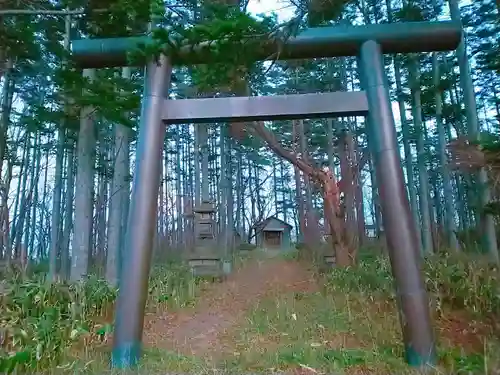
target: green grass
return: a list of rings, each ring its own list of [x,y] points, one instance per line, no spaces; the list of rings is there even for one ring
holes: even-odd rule
[[[182,373],[196,374],[209,373],[209,368],[204,361],[196,358],[183,356],[169,351],[150,349],[146,349],[139,365],[136,369],[130,370],[124,370],[110,369],[109,362],[111,354],[109,350],[102,350],[97,352],[94,350],[85,354],[82,358],[73,360],[70,365],[63,369],[55,369],[50,371],[48,375],[71,374],[94,375],[100,374],[105,375],[151,374]]]
[[[370,373],[412,373],[403,360],[403,349],[389,260],[385,257],[371,255],[363,258],[357,268],[337,269],[327,274],[322,282],[325,287],[321,292],[310,294],[287,294],[265,301],[248,315],[246,322],[225,338],[237,348],[219,365],[232,371],[263,371],[270,369],[310,368],[326,373],[343,371],[354,373],[361,369]],[[425,277],[438,338],[438,355],[439,363],[435,373],[485,373],[485,369],[500,369],[496,354],[498,350],[498,332],[494,323],[500,311],[498,270],[480,258],[460,257],[446,254],[427,259],[424,266]],[[481,336],[485,345],[475,342],[476,336]]]
[[[403,361],[403,351],[389,261],[382,256],[365,256],[356,268],[332,270],[318,282],[323,287],[315,293],[287,293],[265,299],[247,313],[244,319],[222,337],[227,350],[215,364],[205,359],[181,356],[171,352],[147,349],[138,372],[148,374],[185,373],[213,373],[222,370],[227,373],[283,371],[297,368],[320,373],[368,373],[372,374],[413,373]],[[17,359],[19,371],[53,374],[118,374],[122,372],[109,370],[111,322],[107,305],[114,300],[114,291],[98,280],[92,279],[83,285],[46,284],[37,279],[11,281],[8,288],[0,292],[0,328],[8,333],[9,345],[0,346],[0,361]],[[439,374],[491,373],[499,369],[496,321],[500,313],[500,300],[498,270],[479,259],[442,255],[425,262],[426,282],[439,336]],[[173,264],[153,270],[150,285],[148,307],[149,311],[162,310],[190,309],[209,285],[208,281],[194,278],[185,267]],[[235,268],[242,267],[249,261],[266,261],[270,254],[257,249],[244,256],[235,258]],[[468,334],[450,329],[450,321],[456,329],[478,329],[478,335],[485,338],[484,345],[470,344],[462,338]],[[278,255],[289,261],[298,258],[295,251]]]
[[[12,278],[0,290],[0,373],[16,371],[41,372],[54,370],[73,373],[75,364],[75,358],[87,357],[87,350],[98,351],[110,338],[112,332],[113,306],[116,296],[116,290],[110,287],[102,280],[92,277],[82,283],[46,283],[42,275],[36,275],[32,278]],[[187,267],[177,264],[170,264],[166,267],[153,268],[149,286],[148,310],[174,310],[191,307],[207,285],[207,281],[194,278]],[[77,361],[81,367],[86,368],[86,362]]]
[[[311,368],[318,372],[327,373],[361,370],[374,374],[397,373],[413,373],[403,360],[403,348],[401,341],[400,328],[394,304],[380,299],[371,299],[361,293],[341,294],[328,293],[318,293],[305,295],[287,294],[264,302],[249,314],[244,324],[225,339],[233,343],[236,350],[217,366],[234,373],[243,371],[264,372],[270,369],[283,371],[298,368]],[[443,343],[438,349],[440,362],[440,366],[435,373],[462,373],[466,372],[481,373],[485,365],[484,358],[493,353],[498,347],[486,348],[486,352],[463,353],[458,346],[453,346]]]
[[[344,301],[319,293],[306,295],[288,294],[264,302],[249,314],[246,324],[235,332],[232,338],[237,349],[233,356],[224,361],[223,366],[234,371],[264,371],[268,369],[283,370],[297,367],[310,368],[324,372],[335,372],[348,367],[375,364],[380,367],[381,363],[395,370],[404,367],[402,362],[394,355],[390,355],[369,337],[366,337],[364,329],[371,327],[364,317],[357,315],[358,311]],[[362,331],[358,325],[362,323],[366,324]]]
[[[320,373],[353,373],[357,370],[367,371],[371,374],[404,373],[417,373],[407,367],[403,360],[403,349],[399,332],[399,325],[394,309],[390,302],[380,301],[368,301],[361,295],[329,295],[320,292],[311,294],[291,293],[265,300],[249,312],[244,322],[223,339],[231,344],[232,352],[225,353],[224,358],[214,366],[202,359],[181,356],[165,351],[147,350],[138,372],[148,374],[181,373],[202,374],[223,372],[228,373],[267,373],[271,371],[284,371],[296,368],[311,369]],[[438,348],[441,365],[435,374],[450,374],[483,373],[485,357],[497,353],[498,346],[487,347],[487,353],[464,353],[457,347],[443,345]],[[86,364],[84,374],[118,374],[122,372],[108,370],[109,353],[101,352]],[[78,368],[83,371],[83,365],[79,363]]]

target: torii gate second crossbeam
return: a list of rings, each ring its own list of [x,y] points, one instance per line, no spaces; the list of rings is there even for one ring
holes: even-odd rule
[[[268,96],[231,97],[189,99],[171,100],[165,99],[162,118],[163,122],[169,124],[209,123],[218,122],[266,120],[288,120],[304,118],[326,118],[356,116],[365,116],[368,112],[368,104],[365,92],[361,91],[353,92],[338,92],[303,94]]]
[[[129,213],[124,251],[126,255],[121,273],[120,290],[117,305],[112,366],[126,368],[136,364],[140,358],[145,306],[148,292],[148,279],[157,213],[157,197],[160,179],[161,154],[165,128],[160,123],[231,120],[275,118],[281,116],[290,118],[326,115],[364,114],[367,108],[367,124],[368,142],[374,163],[384,225],[399,304],[400,318],[408,363],[415,366],[426,366],[435,364],[435,346],[427,296],[419,266],[419,252],[418,239],[406,192],[389,92],[389,87],[384,70],[383,53],[431,52],[456,49],[463,32],[460,23],[446,22],[422,22],[346,27],[330,27],[310,29],[286,42],[280,55],[282,59],[342,56],[358,56],[364,93],[342,93],[320,94],[321,103],[311,103],[307,96],[297,97],[210,99],[206,101],[167,101],[163,95],[169,90],[172,65],[180,61],[170,61],[167,56],[160,56],[159,62],[149,62],[146,67],[144,97],[142,104],[131,205]],[[127,65],[126,52],[134,48],[144,37],[73,41],[74,60],[84,68]],[[210,52],[200,50],[193,55],[196,45],[186,49],[183,63],[202,63]],[[269,49],[276,48],[271,41],[262,52],[262,59],[269,55]],[[280,107],[273,110],[269,103],[279,103]]]

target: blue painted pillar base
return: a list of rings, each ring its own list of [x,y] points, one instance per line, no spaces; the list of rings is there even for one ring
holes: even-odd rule
[[[416,352],[412,346],[405,346],[405,360],[408,365],[412,367],[423,368],[429,367],[430,368],[435,368],[437,361],[437,357],[435,351],[432,352],[428,355],[424,357],[420,355]]]
[[[137,365],[141,356],[141,342],[134,342],[132,343],[124,343],[114,348],[112,353],[111,368],[124,369],[134,367]]]

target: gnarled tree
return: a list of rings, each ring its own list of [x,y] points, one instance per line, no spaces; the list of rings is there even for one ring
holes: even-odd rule
[[[298,168],[314,182],[322,190],[324,214],[329,227],[332,239],[332,246],[336,256],[337,265],[342,266],[348,266],[354,263],[356,252],[349,240],[346,231],[344,215],[341,208],[340,199],[340,189],[335,176],[329,168],[321,169],[314,166],[294,153],[284,148],[273,133],[267,129],[263,122],[257,121],[244,124],[246,130],[263,140],[266,144],[274,153],[288,161]],[[241,130],[242,124],[237,125]]]

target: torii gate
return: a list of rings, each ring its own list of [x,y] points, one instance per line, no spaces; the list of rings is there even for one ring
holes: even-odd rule
[[[381,205],[382,218],[398,296],[400,318],[408,363],[414,366],[434,365],[435,361],[435,343],[424,283],[420,270],[418,238],[406,191],[387,79],[384,70],[383,54],[446,51],[456,49],[462,37],[461,23],[445,21],[441,22],[418,22],[391,24],[311,28],[288,40],[281,47],[278,59],[298,59],[349,56],[358,56],[364,91],[265,97],[231,97],[227,98],[168,100],[165,95],[169,88],[172,65],[182,63],[196,64],[205,62],[211,51],[198,46],[187,46],[180,54],[177,61],[172,61],[166,56],[160,56],[159,63],[151,62],[146,65],[144,96],[142,104],[131,205],[128,220],[124,250],[126,255],[121,273],[121,284],[117,303],[112,366],[126,368],[135,365],[140,358],[145,306],[148,292],[148,280],[157,211],[157,197],[160,179],[161,154],[165,128],[162,124],[251,120],[291,119],[318,117],[367,116],[368,141],[375,167]],[[95,68],[127,66],[127,52],[134,50],[140,42],[148,42],[148,37],[137,37],[87,40],[73,40],[72,45],[73,59],[82,68]],[[277,44],[270,40],[261,50],[260,59],[266,59],[277,50]]]

